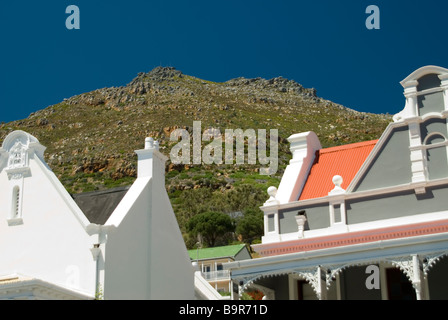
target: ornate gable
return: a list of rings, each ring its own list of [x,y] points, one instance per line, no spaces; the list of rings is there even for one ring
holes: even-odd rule
[[[415,71],[399,83],[403,86],[406,100],[405,108],[399,113],[394,116],[394,121],[397,122],[416,117],[422,117],[436,113],[444,113],[448,112],[448,69],[443,68],[436,66],[425,66]]]
[[[35,155],[39,157],[43,158],[43,152],[45,148],[42,146],[36,138],[25,132],[21,131],[14,131],[6,137],[0,150],[0,172],[4,170],[7,174],[9,181],[9,189],[10,197],[8,221],[9,226],[23,224],[22,213],[23,191],[25,178],[31,175],[31,171],[29,165],[29,159]]]

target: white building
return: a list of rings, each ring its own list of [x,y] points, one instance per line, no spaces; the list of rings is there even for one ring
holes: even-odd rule
[[[323,149],[314,132],[295,134],[288,139],[293,157],[286,169],[278,189],[272,188],[268,190],[270,198],[264,205],[265,229],[261,244],[252,246],[263,258],[224,264],[224,268],[230,271],[234,282],[239,288],[234,294],[233,299],[253,285],[263,289],[268,299],[448,299],[448,177],[448,69],[432,66],[426,66],[414,72],[401,82],[406,100],[405,109],[395,116],[379,140]]]
[[[194,299],[194,271],[173,211],[165,190],[165,158],[158,150],[158,144],[148,137],[145,143],[145,149],[136,151],[138,158],[138,177],[132,186],[102,224],[93,223],[89,220],[44,161],[44,147],[31,135],[22,131],[14,131],[6,137],[0,150],[0,299],[94,299],[99,297],[106,299]]]

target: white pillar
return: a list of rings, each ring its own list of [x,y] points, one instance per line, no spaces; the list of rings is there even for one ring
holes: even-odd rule
[[[416,117],[412,119],[408,119],[409,130],[410,148],[410,155],[412,178],[412,183],[417,184],[421,184],[421,186],[415,188],[417,193],[425,193],[424,185],[428,178],[427,168],[426,161],[426,149],[423,148],[422,143],[420,127],[420,124]]]
[[[279,219],[278,210],[279,205],[269,205],[271,206],[266,206],[261,208],[264,213],[264,235],[262,238],[262,243],[264,243],[280,241]],[[274,230],[272,231],[269,230],[269,217],[272,217],[274,220]]]
[[[327,300],[326,278],[326,270],[324,270],[320,265],[317,270],[318,284],[318,294],[319,300]]]
[[[418,116],[417,92],[418,81],[414,80],[410,81],[409,81],[404,84],[404,95],[406,99],[405,112],[404,118],[411,118],[417,116]]]
[[[422,265],[418,256],[419,255],[412,255],[413,272],[413,276],[412,283],[416,293],[416,296],[417,300],[426,300],[427,298],[426,282],[425,282],[423,270]]]

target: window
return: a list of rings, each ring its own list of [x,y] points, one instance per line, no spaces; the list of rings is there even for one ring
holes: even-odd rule
[[[21,200],[22,196],[20,187],[16,185],[16,186],[13,187],[11,196],[11,202],[9,218],[7,220],[8,225],[11,226],[19,225],[23,224],[22,215]]]
[[[330,222],[330,226],[341,225],[346,225],[346,219],[345,202],[343,201],[341,202],[335,203],[330,202],[329,206]]]
[[[424,143],[426,145],[434,145],[438,143],[442,143],[446,141],[445,136],[444,138],[443,134],[436,132],[430,134],[425,138]]]
[[[275,223],[274,218],[275,220],[275,215],[271,214],[272,215],[268,215],[268,232],[275,232]]]
[[[19,218],[20,216],[20,189],[17,185],[13,190],[12,207],[12,212],[11,216],[14,220],[14,218]]]
[[[417,102],[418,107],[419,115],[422,116],[431,112],[437,112],[439,113],[444,110],[444,100],[442,88],[440,87],[441,81],[437,74],[428,74],[418,79],[418,83],[417,89],[418,93]]]
[[[341,213],[341,205],[339,204],[335,204],[334,207],[334,223],[338,223],[342,222]]]
[[[426,148],[426,154],[425,154],[428,172],[428,176],[430,180],[437,179],[446,178],[448,175],[447,165],[448,163],[448,154],[447,141],[445,137],[442,133],[434,132],[425,137],[424,144]]]

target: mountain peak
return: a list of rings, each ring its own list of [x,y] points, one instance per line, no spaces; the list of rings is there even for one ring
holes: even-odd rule
[[[165,67],[159,66],[154,68],[154,69],[147,73],[147,76],[153,78],[159,78],[163,79],[165,78],[182,77],[183,73],[179,70],[178,69],[177,71],[175,67]]]

